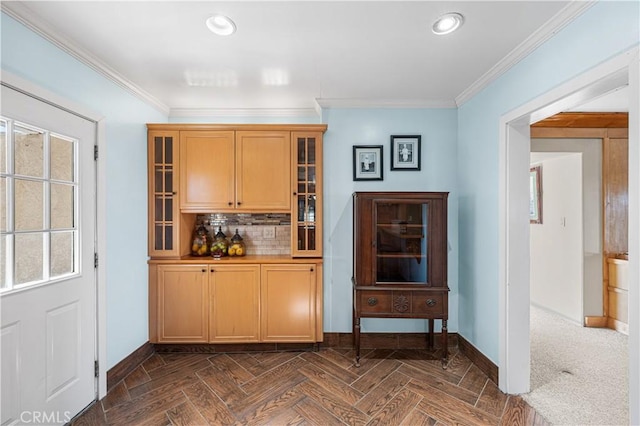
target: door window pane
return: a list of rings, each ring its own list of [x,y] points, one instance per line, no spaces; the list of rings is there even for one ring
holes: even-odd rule
[[[50,161],[51,179],[72,182],[74,181],[74,142],[72,141],[63,139],[55,136],[51,136],[50,143]]]
[[[7,288],[9,282],[8,278],[7,259],[11,259],[9,255],[11,252],[9,244],[10,244],[10,236],[6,235],[0,235],[0,289]]]
[[[19,285],[31,282],[43,281],[44,277],[43,269],[44,263],[44,256],[43,245],[44,233],[26,233],[24,234],[16,234],[14,248],[15,261],[14,265],[15,271],[15,284]]]
[[[74,186],[62,184],[50,184],[51,190],[51,213],[51,229],[69,229],[74,227]]]
[[[7,139],[7,122],[4,120],[0,120],[0,173],[6,173],[8,169],[7,162],[7,154],[8,150]]]
[[[15,191],[14,195],[15,201],[14,219],[15,223],[15,230],[19,231],[44,230],[44,191],[45,187],[44,182],[20,179],[15,179]]]
[[[29,129],[20,126],[16,126],[14,131],[15,141],[14,155],[15,173],[19,175],[44,178],[44,135],[42,132]]]
[[[51,263],[50,267],[51,269],[50,276],[53,278],[68,274],[74,272],[74,238],[75,232],[71,231],[66,232],[55,232],[51,233]]]
[[[0,231],[5,232],[8,230],[8,224],[7,207],[9,204],[7,189],[8,191],[8,179],[4,177],[0,177]]]

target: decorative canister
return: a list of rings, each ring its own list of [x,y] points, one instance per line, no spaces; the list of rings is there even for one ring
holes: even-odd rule
[[[204,224],[201,224],[195,228],[193,235],[191,250],[191,256],[206,256],[210,255],[210,251],[211,237],[208,232]]]
[[[238,232],[237,228],[235,233],[231,239],[231,243],[228,249],[229,256],[246,256],[246,248],[243,239]]]
[[[220,226],[217,233],[216,232],[215,238],[211,246],[211,255],[215,258],[220,258],[228,255],[228,241],[225,234],[222,231]]]

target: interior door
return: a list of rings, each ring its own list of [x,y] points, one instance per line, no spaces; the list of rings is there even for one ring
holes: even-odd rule
[[[0,128],[0,195],[2,199],[0,215],[0,286],[1,321],[0,336],[2,375],[1,424],[59,424],[67,422],[96,398],[97,381],[94,376],[94,361],[96,357],[96,282],[94,265],[96,202],[95,168],[93,156],[96,131],[95,123],[3,85],[1,89],[2,101]]]

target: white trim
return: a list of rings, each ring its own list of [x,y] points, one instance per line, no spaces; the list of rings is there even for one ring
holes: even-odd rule
[[[629,356],[629,424],[640,424],[640,271],[640,219],[640,168],[637,167],[640,163],[640,49],[636,49],[634,55],[630,58],[629,73],[629,91],[630,95],[629,112],[629,164],[637,165],[629,168],[629,246],[629,292],[628,296],[629,334],[628,348]]]
[[[455,102],[457,106],[461,106],[468,101],[531,53],[575,19],[595,4],[597,1],[589,0],[587,1],[572,1],[559,12],[521,43],[477,80],[468,87],[455,98]]]
[[[97,241],[96,248],[99,258],[98,267],[96,272],[97,276],[97,302],[98,322],[97,326],[98,352],[98,359],[100,363],[98,382],[98,399],[104,398],[107,393],[107,298],[106,290],[107,276],[106,270],[107,260],[107,229],[106,216],[107,206],[106,197],[107,189],[106,166],[107,150],[106,125],[105,120],[102,119],[97,122],[97,130],[96,141],[99,152],[96,169],[97,201],[96,199],[97,219],[96,223]]]
[[[28,2],[19,2],[1,2],[0,5],[2,11],[71,56],[108,79],[154,108],[166,115],[169,113],[169,107],[151,94],[143,90],[120,74],[109,66],[87,51],[81,48],[62,35],[31,11],[27,7]]]
[[[100,261],[97,273],[97,333],[96,338],[98,362],[102,365],[98,379],[98,398],[103,398],[106,394],[106,365],[107,361],[106,322],[106,201],[106,157],[103,151],[99,158],[96,178],[97,182],[96,214],[97,212],[96,228],[99,237],[96,248]],[[105,125],[103,116],[83,105],[73,102],[2,69],[0,76],[0,80],[5,84],[22,92],[29,94],[74,114],[96,123],[97,128],[96,143],[104,151],[106,138]]]
[[[523,320],[530,300],[522,300],[522,293],[528,292],[529,280],[522,272],[529,269],[528,259],[511,259],[529,248],[529,238],[518,240],[510,237],[510,226],[518,221],[510,208],[511,194],[511,177],[514,161],[517,165],[523,157],[529,158],[528,144],[512,143],[513,131],[517,134],[517,128],[569,107],[582,100],[599,96],[605,93],[617,84],[622,84],[621,76],[629,76],[630,96],[629,117],[630,168],[629,191],[629,251],[637,266],[640,249],[640,238],[637,231],[640,227],[640,217],[637,213],[640,196],[640,179],[637,174],[640,161],[640,131],[638,123],[640,96],[638,70],[638,46],[589,70],[573,79],[504,115],[500,118],[499,151],[499,358],[499,387],[508,394],[527,392],[529,385],[529,373],[527,369],[518,368],[529,354],[528,319]],[[631,373],[639,371],[640,356],[639,341],[640,341],[638,301],[633,299],[630,303],[629,354],[629,369]],[[630,424],[636,424],[640,418],[640,379],[630,374],[629,395]],[[640,289],[637,268],[630,276],[629,288],[634,290],[636,300]]]
[[[267,108],[226,108],[222,109],[212,108],[171,108],[169,114],[169,118],[186,117],[300,117],[319,116],[315,108],[293,108],[289,109],[281,108],[275,108],[271,109]]]
[[[419,99],[412,100],[410,99],[367,99],[345,98],[317,98],[316,101],[321,108],[456,108],[456,103],[452,100],[439,99],[441,100]]]

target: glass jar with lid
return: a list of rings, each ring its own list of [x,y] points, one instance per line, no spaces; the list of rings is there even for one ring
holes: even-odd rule
[[[246,256],[246,249],[245,244],[237,229],[235,233],[231,239],[231,242],[228,251],[229,256]]]
[[[211,237],[208,231],[202,222],[200,225],[196,227],[193,234],[191,250],[191,256],[206,256],[210,255],[210,251]]]
[[[215,238],[211,245],[211,255],[215,258],[220,258],[228,255],[228,241],[226,235],[222,231],[220,226],[217,233],[216,232]]]

